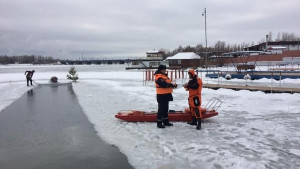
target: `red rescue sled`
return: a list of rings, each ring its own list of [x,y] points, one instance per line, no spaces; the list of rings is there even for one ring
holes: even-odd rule
[[[156,122],[157,120],[157,112],[153,111],[149,112],[145,111],[131,110],[122,110],[114,116],[116,117],[116,118],[130,122]],[[186,122],[191,121],[192,117],[190,110],[187,108],[183,111],[169,111],[168,117],[169,119],[169,121],[177,121]],[[219,113],[214,110],[210,110],[208,112],[205,108],[201,108],[201,111],[203,119],[212,117],[218,115],[218,114]]]

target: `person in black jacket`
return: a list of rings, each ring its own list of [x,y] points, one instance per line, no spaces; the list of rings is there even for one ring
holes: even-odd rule
[[[173,84],[171,80],[168,77],[166,73],[166,66],[164,65],[159,65],[158,69],[155,73],[155,81],[157,97],[158,106],[157,121],[157,127],[160,128],[165,128],[165,126],[173,126],[173,124],[169,122],[168,116],[169,106],[169,101],[173,101],[172,92],[174,90],[172,89],[177,87],[177,84]]]
[[[32,87],[33,86],[32,81],[32,77],[35,71],[33,70],[31,71],[26,71],[25,73],[27,81],[27,86],[29,86],[29,80]]]

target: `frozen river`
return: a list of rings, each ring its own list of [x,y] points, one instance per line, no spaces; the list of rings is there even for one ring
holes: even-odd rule
[[[99,137],[108,143],[117,146],[128,158],[131,165],[136,168],[236,168],[251,168],[255,169],[274,168],[297,168],[300,164],[300,94],[266,94],[261,92],[237,91],[223,89],[217,90],[203,89],[202,96],[204,106],[210,98],[217,97],[223,101],[223,105],[219,110],[219,116],[204,120],[201,131],[196,131],[193,126],[178,122],[172,127],[161,130],[157,129],[155,123],[129,123],[118,120],[113,116],[120,110],[128,109],[149,110],[157,110],[157,105],[155,95],[155,88],[153,82],[149,82],[146,86],[142,85],[143,72],[137,71],[125,71],[125,65],[103,66],[76,66],[80,78],[78,82],[72,84],[80,105],[95,129]],[[55,66],[55,70],[52,66],[27,67],[9,66],[2,69],[0,75],[1,80],[0,89],[3,93],[12,96],[8,97],[0,96],[1,105],[9,105],[23,93],[27,90],[23,74],[26,69],[32,69],[39,70],[34,77],[37,83],[44,83],[54,75],[58,77],[60,81],[67,81],[66,76],[69,66]],[[177,88],[173,94],[174,100],[170,105],[170,109],[182,110],[187,104],[188,93],[182,88]],[[282,83],[293,85],[299,84],[299,80],[293,81],[288,79]],[[218,82],[214,80],[203,77],[203,82]],[[263,80],[251,82],[253,83],[268,83]],[[235,83],[245,83],[244,81],[234,80]],[[178,80],[179,85],[183,80]]]
[[[71,84],[66,84],[57,86],[40,85],[36,88],[30,90],[20,98],[0,113],[0,168],[7,169],[18,169],[16,168],[29,169],[39,168],[48,169],[97,169],[126,168],[131,169],[132,167],[128,164],[126,156],[120,153],[118,149],[104,142],[98,138],[96,132],[79,105]]]

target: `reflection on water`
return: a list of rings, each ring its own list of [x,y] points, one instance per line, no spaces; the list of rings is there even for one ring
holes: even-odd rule
[[[56,93],[58,91],[58,87],[60,86],[56,85],[50,85],[51,89],[52,92]]]
[[[27,91],[27,95],[28,97],[32,97],[34,95],[33,90],[32,88],[31,90],[29,90]]]
[[[75,97],[75,93],[71,85],[67,87],[68,90],[72,96],[73,97]]]

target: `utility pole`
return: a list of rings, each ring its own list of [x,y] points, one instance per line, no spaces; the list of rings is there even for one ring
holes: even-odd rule
[[[205,50],[205,66],[207,69],[207,28],[206,24],[207,26],[206,22],[206,8],[204,8],[204,12],[202,14],[203,17],[204,15],[205,19],[205,45],[206,43]]]
[[[268,43],[269,35],[266,35],[266,52],[268,49]]]

